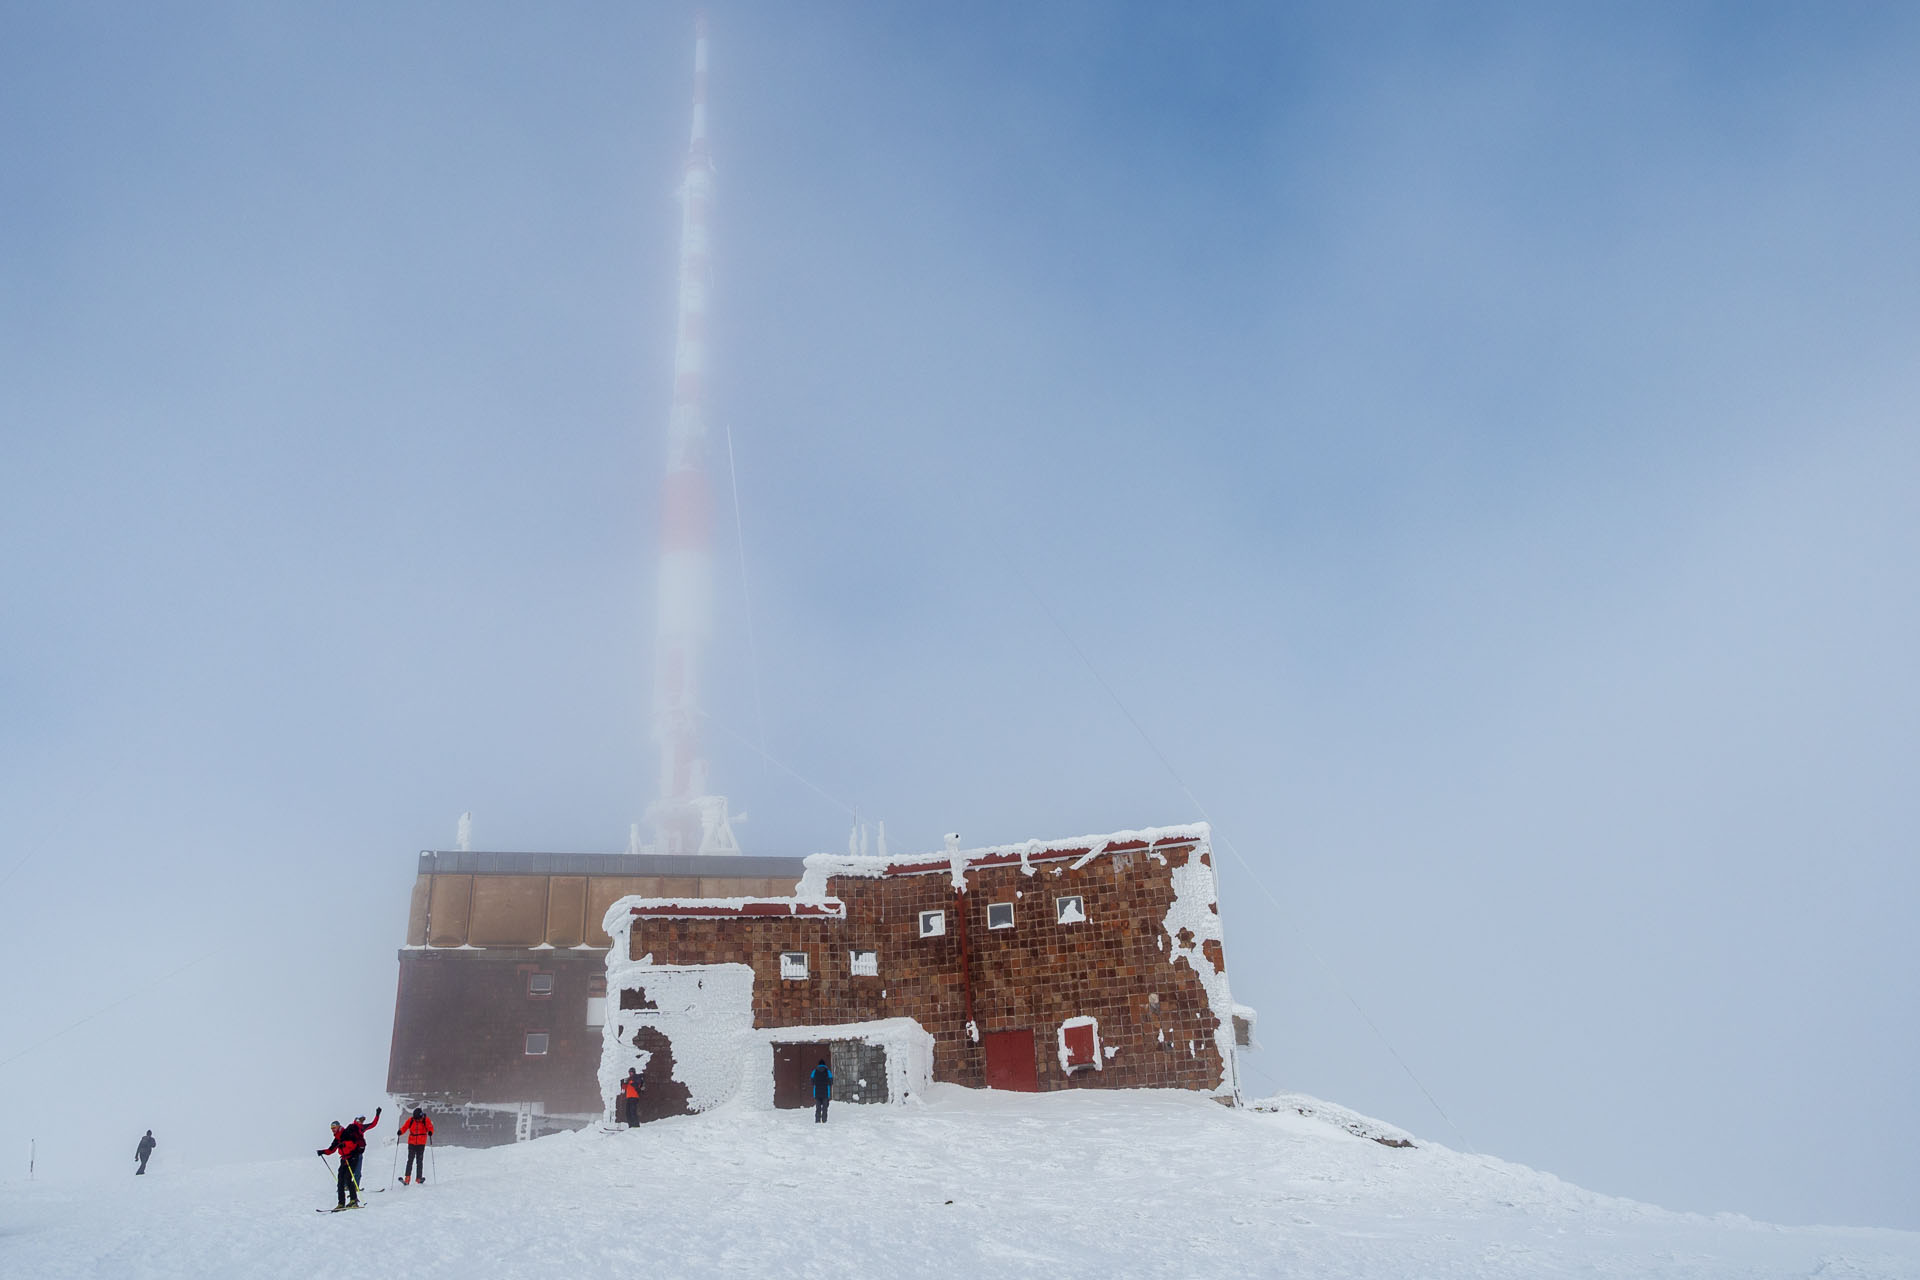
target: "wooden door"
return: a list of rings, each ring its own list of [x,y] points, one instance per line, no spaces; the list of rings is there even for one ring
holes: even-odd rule
[[[1030,1029],[988,1032],[984,1037],[987,1087],[1013,1091],[1038,1092],[1038,1086],[1034,1036]]]
[[[813,1103],[810,1074],[821,1060],[830,1058],[829,1047],[823,1043],[774,1044],[774,1104],[776,1108],[793,1109],[812,1107]]]

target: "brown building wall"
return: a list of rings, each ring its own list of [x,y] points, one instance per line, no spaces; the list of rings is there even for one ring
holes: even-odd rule
[[[545,942],[548,929],[549,877],[493,875],[475,876],[469,918],[467,940],[472,945],[492,947],[505,946],[533,947]]]
[[[437,875],[429,878],[428,907],[425,942],[431,946],[455,947],[466,944],[474,877],[470,875]]]
[[[540,1101],[548,1112],[587,1115],[600,1111],[597,1074],[602,1048],[601,1026],[587,1024],[588,995],[604,991],[604,958],[601,952],[506,950],[478,952],[427,950],[402,952],[388,1083],[389,1092],[405,1097],[493,1103]],[[535,1057],[525,1053],[528,1032],[548,1034],[547,1053]],[[555,979],[549,995],[530,995],[529,978],[535,974],[549,974]]]
[[[1171,871],[1191,857],[1210,858],[1202,846],[1100,856],[1076,871],[1066,862],[1038,863],[1030,876],[1015,866],[969,868],[968,891],[957,899],[946,873],[831,879],[828,892],[845,902],[846,918],[640,917],[629,936],[632,959],[651,953],[656,964],[745,963],[754,969],[754,1024],[765,1027],[835,1024],[898,1016],[913,1017],[935,1037],[934,1079],[978,1087],[985,1084],[985,1052],[966,1035],[966,990],[971,985],[975,1021],[981,1034],[1028,1028],[1034,1033],[1037,1078],[1042,1089],[1077,1087],[1217,1087],[1225,1069],[1214,1037],[1218,1023],[1204,985],[1186,960],[1172,964],[1164,923],[1175,897]],[[1063,1071],[1056,1052],[1059,1024],[1082,1014],[1097,1017],[1102,1045],[1116,1050],[1097,1070]],[[1056,922],[1055,899],[1076,894],[1085,901],[1086,921],[1065,925]],[[789,950],[809,954],[808,979],[781,979],[780,954]],[[923,939],[917,933],[922,910],[947,911],[945,936]],[[989,930],[986,910],[993,902],[1014,904],[1013,928]],[[876,950],[878,977],[853,976],[849,952]],[[966,913],[967,975],[962,974],[960,911]],[[1222,969],[1225,958],[1214,945],[1200,962]]]

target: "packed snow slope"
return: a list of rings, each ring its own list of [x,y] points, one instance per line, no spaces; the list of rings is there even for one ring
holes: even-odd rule
[[[426,1187],[392,1186],[357,1213],[315,1214],[333,1201],[331,1178],[315,1157],[169,1174],[162,1155],[148,1176],[65,1184],[8,1184],[0,1201],[0,1274],[9,1277],[331,1277],[379,1274],[483,1280],[650,1276],[889,1277],[908,1276],[1167,1277],[1920,1277],[1920,1232],[1769,1226],[1738,1217],[1685,1215],[1587,1192],[1522,1166],[1425,1144],[1398,1150],[1348,1131],[1396,1132],[1296,1095],[1235,1112],[1189,1093],[1072,1091],[1039,1096],[938,1087],[917,1107],[835,1106],[829,1125],[815,1126],[811,1113],[728,1108],[612,1134],[592,1130],[489,1151],[437,1150],[437,1173]],[[383,1142],[368,1154],[368,1182],[387,1177],[392,1151]]]

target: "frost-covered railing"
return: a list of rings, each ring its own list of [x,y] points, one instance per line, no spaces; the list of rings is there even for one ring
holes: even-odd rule
[[[1037,864],[1071,861],[1077,869],[1099,857],[1140,853],[1159,858],[1172,851],[1208,843],[1211,829],[1205,823],[1125,831],[1103,836],[1092,835],[1045,842],[1034,840],[1016,844],[957,851],[949,854],[884,857],[819,853],[805,858],[806,870],[794,894],[799,899],[826,900],[829,880],[836,877],[884,877],[927,874],[951,874],[957,888],[964,889],[966,871],[1016,865],[1026,870]]]
[[[845,919],[845,904],[835,899],[807,901],[791,898],[763,899],[688,899],[670,898],[650,899],[628,898],[616,903],[610,915],[616,915],[624,905],[630,918],[743,918],[796,917]]]

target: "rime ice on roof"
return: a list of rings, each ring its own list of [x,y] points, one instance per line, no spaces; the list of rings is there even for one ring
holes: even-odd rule
[[[956,888],[962,888],[967,866],[1010,864],[1030,873],[1034,861],[1069,853],[1084,863],[1101,854],[1146,848],[1150,856],[1165,859],[1152,846],[1188,840],[1210,843],[1210,825],[1201,823],[1148,828],[1046,841],[1035,840],[966,850],[952,849],[935,854],[864,857],[855,855],[815,854],[805,858],[806,870],[796,890],[796,898],[825,898],[827,881],[834,876],[877,877],[887,875],[942,873],[955,877]]]

